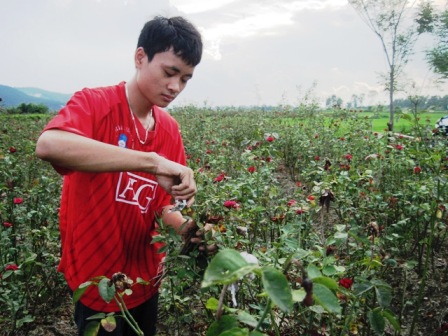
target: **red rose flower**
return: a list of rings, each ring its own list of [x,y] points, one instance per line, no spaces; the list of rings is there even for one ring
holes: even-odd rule
[[[9,228],[13,226],[13,224],[9,222],[3,222],[3,226],[6,228]]]
[[[9,149],[10,153],[15,153],[17,151],[15,147],[11,146]]]
[[[308,201],[312,201],[316,199],[315,198],[313,195],[309,195],[307,198]]]
[[[216,177],[213,181],[214,183],[223,181],[225,178],[225,173],[222,173]]]
[[[251,166],[248,168],[248,172],[250,173],[254,173],[256,170],[255,166]]]
[[[319,161],[320,159],[320,157],[319,156],[315,156],[314,159],[315,161]]]
[[[288,206],[292,206],[292,205],[296,204],[296,200],[292,199],[288,201],[287,204]]]
[[[19,269],[17,265],[15,264],[10,264],[5,267],[5,271],[17,271]]]
[[[239,204],[235,201],[231,200],[228,200],[224,202],[224,207],[229,208],[239,208]]]
[[[351,161],[353,157],[351,154],[346,154],[345,156],[345,160],[346,159],[349,161]]]
[[[300,208],[301,209],[297,209],[296,212],[296,214],[300,215],[305,213],[305,210],[304,210]]]
[[[342,278],[341,280],[340,278],[339,285],[347,289],[350,289],[351,288],[353,284],[353,280],[349,278]]]
[[[421,167],[417,166],[416,165],[413,169],[414,174],[420,174],[422,170]]]
[[[14,198],[13,201],[14,204],[19,204],[23,203],[23,198]]]
[[[445,323],[442,323],[440,330],[441,328],[441,331],[448,331],[448,324],[447,322],[443,322]]]
[[[211,148],[210,150],[209,148],[206,152],[206,154],[211,154],[212,152]]]
[[[270,136],[266,137],[266,139],[267,142],[271,142],[275,141],[275,138],[273,136]]]
[[[394,147],[398,150],[403,150],[404,147],[401,145],[398,144]]]

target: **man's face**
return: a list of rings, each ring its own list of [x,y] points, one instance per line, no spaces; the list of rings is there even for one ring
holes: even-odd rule
[[[141,93],[150,104],[156,105],[161,107],[165,107],[169,105],[185,87],[188,81],[192,78],[195,67],[186,64],[179,56],[175,55],[172,49],[165,52],[158,53],[154,55],[153,59],[149,63],[147,56],[142,48],[138,48],[136,52],[137,83]]]

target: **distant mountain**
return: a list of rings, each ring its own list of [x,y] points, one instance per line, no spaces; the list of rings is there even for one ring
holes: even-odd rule
[[[65,105],[69,98],[70,98],[71,94],[65,94],[46,91],[38,88],[16,88],[4,85],[0,85],[0,98],[3,100],[0,102],[0,106],[7,107],[14,107],[23,103],[43,104],[47,106],[50,110],[58,110]]]

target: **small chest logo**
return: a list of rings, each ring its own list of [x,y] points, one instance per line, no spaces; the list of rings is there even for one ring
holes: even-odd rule
[[[118,146],[124,148],[128,147],[127,146],[127,139],[128,139],[126,135],[124,134],[120,134],[119,137],[118,142]]]
[[[120,175],[116,190],[116,201],[130,204],[137,205],[140,209],[141,213],[147,213],[147,212],[152,201],[155,197],[156,190],[158,185],[158,183],[149,179],[144,178],[135,174],[127,172],[121,172]]]

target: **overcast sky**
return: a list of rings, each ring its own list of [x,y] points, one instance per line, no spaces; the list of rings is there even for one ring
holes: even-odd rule
[[[334,94],[349,102],[353,94],[364,94],[366,103],[386,102],[377,74],[386,70],[386,63],[379,40],[345,0],[11,0],[0,0],[1,15],[0,24],[0,84],[16,87],[35,87],[61,93],[71,93],[84,87],[111,85],[131,78],[134,73],[133,58],[138,35],[144,23],[155,15],[173,16],[183,15],[197,26],[203,34],[205,50],[202,62],[196,68],[194,77],[174,104],[215,105],[257,105],[296,104],[312,90],[312,95],[322,101]],[[421,39],[405,71],[409,81],[415,81],[418,94],[448,95],[447,84],[437,86],[424,60],[424,49],[430,43]],[[437,0],[443,4],[447,0]]]

